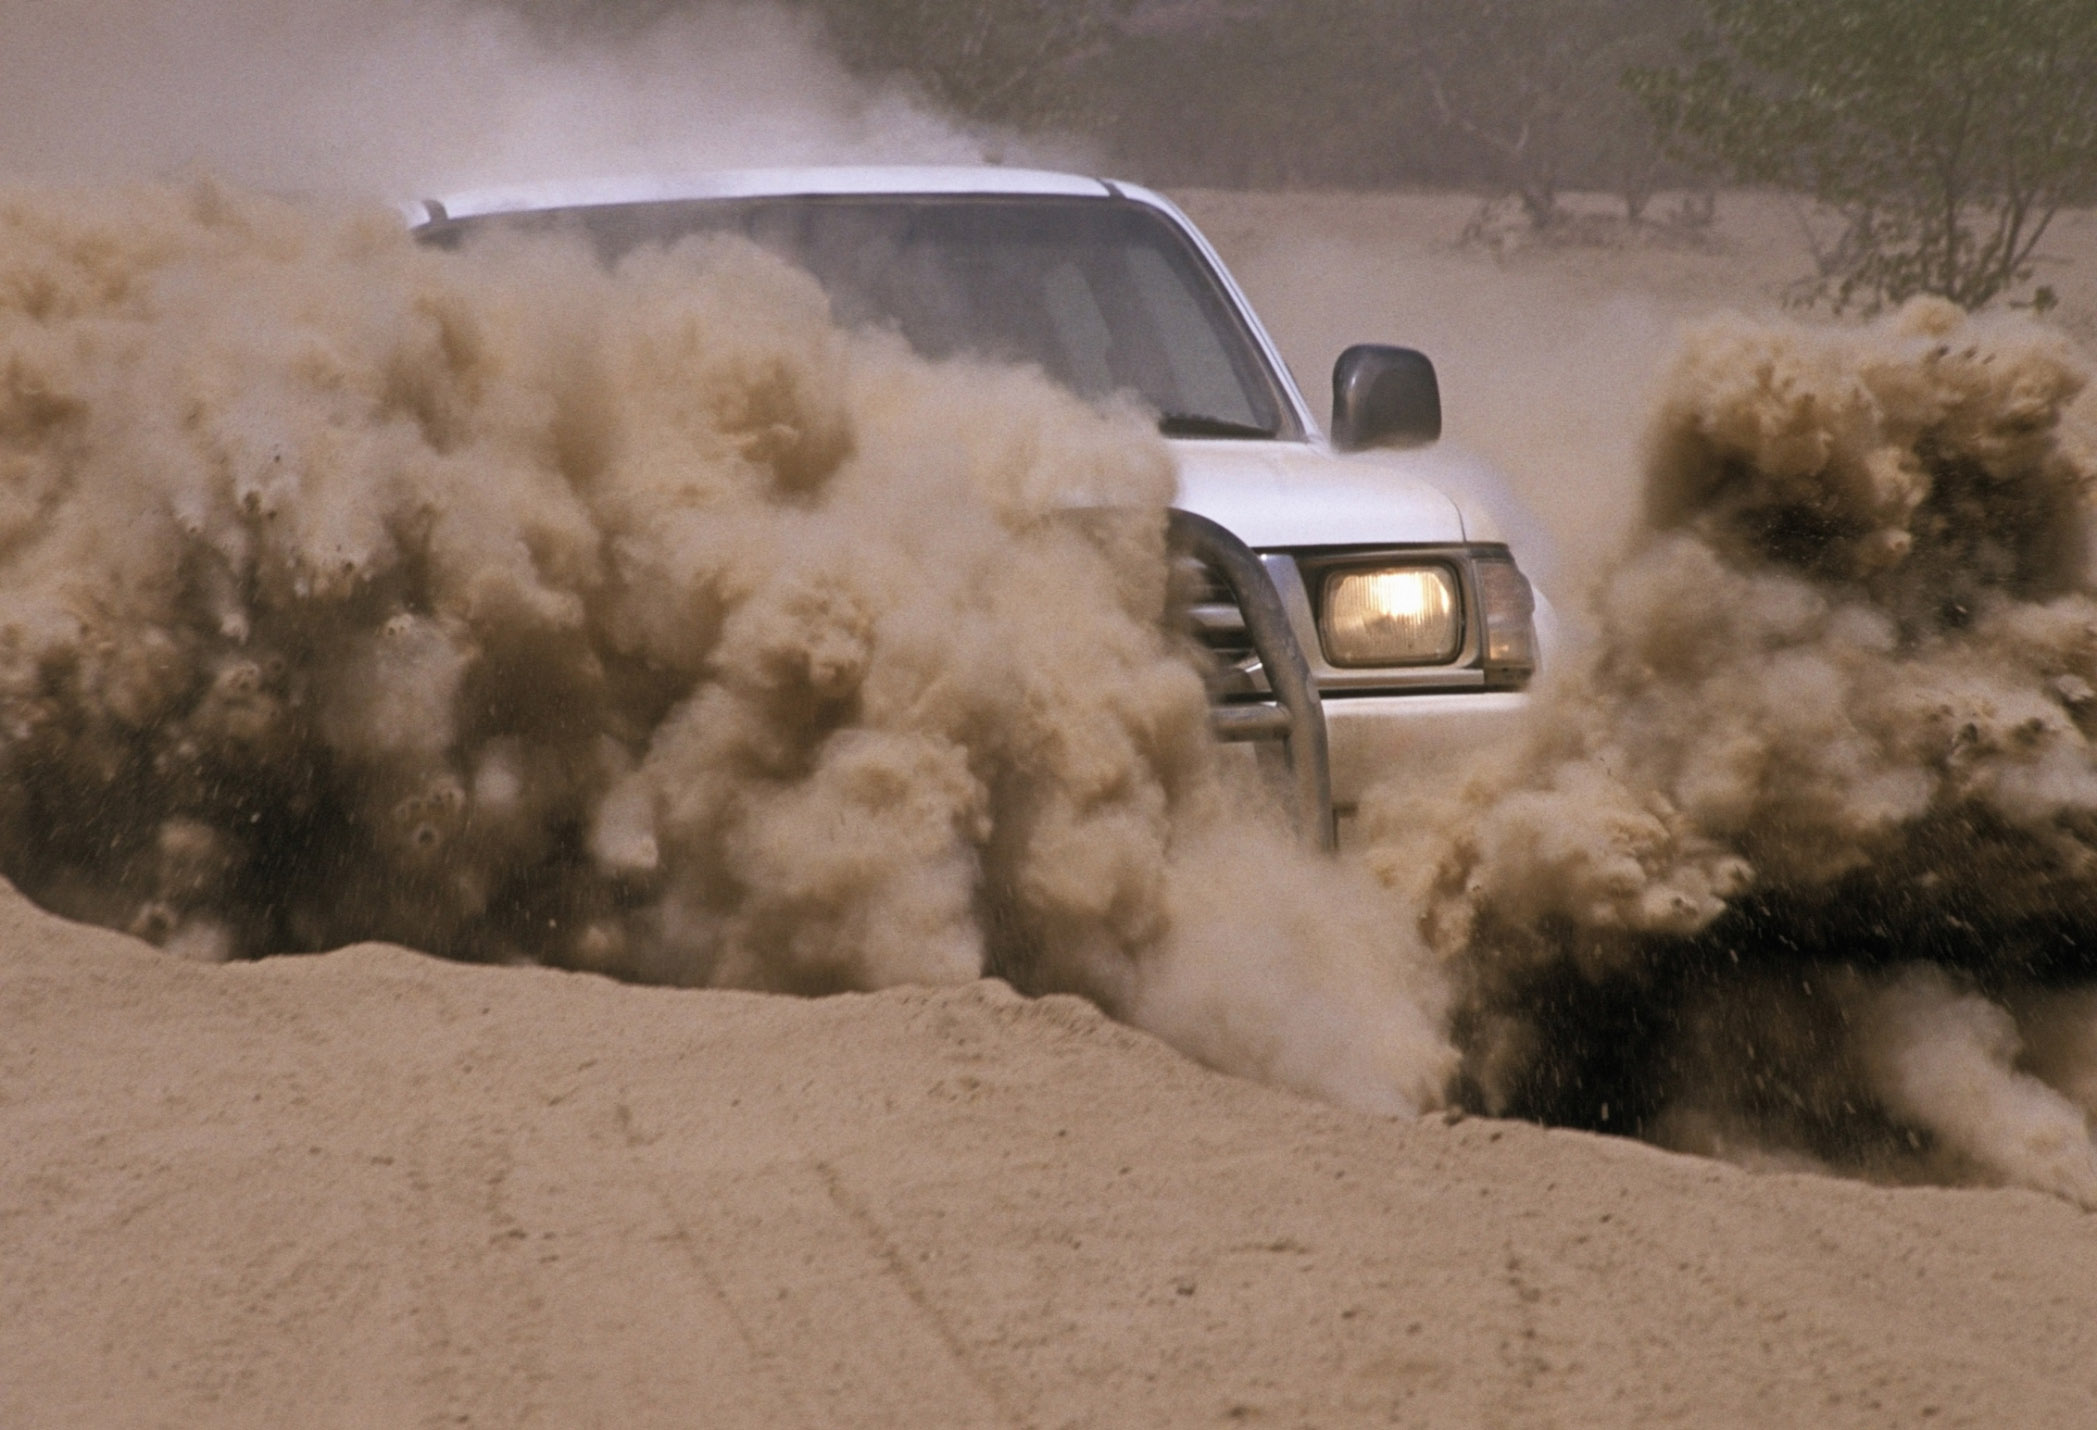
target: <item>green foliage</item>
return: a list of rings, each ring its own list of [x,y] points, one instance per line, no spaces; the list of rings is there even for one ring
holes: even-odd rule
[[[1674,149],[1744,180],[1803,190],[1841,216],[1841,236],[1825,250],[1807,296],[1871,311],[1921,293],[1940,295],[1972,310],[2031,278],[2033,252],[2061,206],[2097,197],[2097,4],[2089,0],[1706,0],[1708,26],[1692,64],[1636,71],[1629,81]]]

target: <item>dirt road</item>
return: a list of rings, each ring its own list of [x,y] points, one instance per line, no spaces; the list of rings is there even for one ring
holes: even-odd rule
[[[1626,1143],[1484,1121],[1393,1123],[1331,1109],[1207,1072],[1072,1000],[1021,1003],[1000,986],[802,1001],[636,988],[555,972],[461,967],[386,948],[210,969],[52,919],[7,894],[0,922],[0,1425],[1095,1425],[2080,1424],[2097,1398],[2097,1221],[2033,1193],[1878,1189],[1818,1177],[1748,1173]]]

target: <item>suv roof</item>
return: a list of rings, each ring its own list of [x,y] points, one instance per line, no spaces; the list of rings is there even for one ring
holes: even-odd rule
[[[544,209],[676,200],[865,194],[1003,194],[1109,198],[1126,195],[1162,207],[1157,197],[1141,189],[1097,179],[1047,171],[981,165],[975,166],[850,166],[749,169],[706,172],[679,178],[634,177],[550,182],[494,187],[416,201],[405,208],[410,226],[444,219]]]

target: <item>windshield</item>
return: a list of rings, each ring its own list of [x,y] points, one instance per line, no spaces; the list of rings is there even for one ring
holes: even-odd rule
[[[828,290],[839,323],[895,329],[927,358],[965,355],[1035,365],[1088,400],[1130,393],[1159,413],[1161,430],[1181,436],[1300,436],[1296,420],[1259,348],[1211,270],[1177,227],[1154,209],[1131,201],[1052,197],[879,195],[647,202],[448,220],[423,229],[425,240],[449,246],[478,227],[582,228],[608,263],[637,248],[712,233],[740,234],[813,274]]]

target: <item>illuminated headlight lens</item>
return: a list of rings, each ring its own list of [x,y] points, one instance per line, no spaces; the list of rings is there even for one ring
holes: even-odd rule
[[[1456,656],[1462,635],[1454,571],[1440,564],[1410,567],[1366,569],[1333,573],[1325,583],[1321,633],[1329,660],[1338,666],[1377,666],[1445,662]]]

